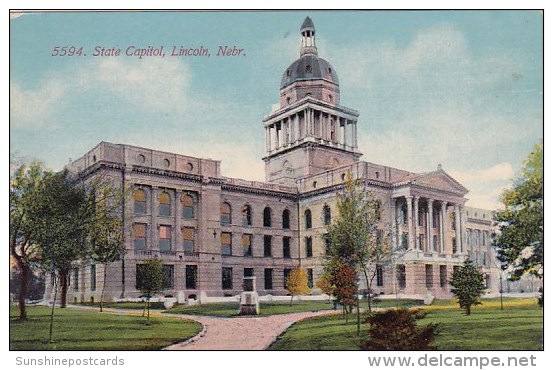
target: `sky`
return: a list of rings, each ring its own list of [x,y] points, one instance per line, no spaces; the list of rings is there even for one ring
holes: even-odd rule
[[[265,141],[262,120],[278,101],[280,80],[284,71],[299,55],[300,38],[299,29],[306,15],[311,17],[315,25],[319,56],[329,61],[339,76],[342,105],[359,111],[358,131],[361,160],[416,172],[434,171],[438,165],[469,189],[467,206],[497,209],[500,194],[517,175],[526,156],[543,137],[543,15],[537,11],[282,11],[274,12],[61,12],[27,14],[10,19],[10,155],[23,161],[38,160],[59,171],[70,159],[77,159],[101,141],[129,144],[195,156],[222,160],[222,175],[263,181]],[[164,47],[165,57],[138,57],[124,55],[127,47]],[[208,48],[210,57],[169,57],[173,46],[189,48]],[[82,56],[53,56],[55,46],[83,48]],[[219,45],[244,49],[240,56],[216,56]],[[122,49],[119,56],[92,56],[96,47]]]

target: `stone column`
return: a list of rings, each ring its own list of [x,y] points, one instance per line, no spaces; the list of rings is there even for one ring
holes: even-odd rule
[[[419,237],[419,202],[420,198],[416,195],[414,198],[414,227],[415,233],[414,237],[415,241],[415,249],[417,250],[421,250],[421,247]]]
[[[353,125],[354,141],[354,146],[356,149],[358,145],[357,138],[357,121],[353,121]]]
[[[400,223],[401,208],[399,200],[399,198],[395,198],[395,214],[396,218],[395,221],[397,226],[396,229],[397,233],[396,234],[396,248],[400,248],[398,247],[400,246],[402,241],[401,236],[400,226],[401,222]]]
[[[267,127],[265,129],[266,150],[267,152],[271,151],[270,144],[270,129],[271,128]]]
[[[406,196],[407,208],[407,214],[408,236],[408,249],[413,251],[414,247],[414,236],[413,213],[413,209],[412,205],[413,197],[411,196]]]
[[[296,141],[300,140],[301,136],[299,120],[299,116],[297,112],[294,116],[294,125],[295,137],[295,141]]]
[[[151,249],[159,250],[158,239],[157,219],[158,207],[158,201],[157,199],[159,191],[157,186],[152,186],[151,193],[150,210],[151,208],[151,222],[149,230],[146,231],[150,233],[149,237],[150,245],[148,249],[153,250]]]
[[[174,244],[172,249],[175,251],[181,250],[183,241],[182,238],[182,226],[183,228],[182,221],[182,204],[181,200],[183,193],[181,190],[176,190],[175,193],[175,226],[176,230],[174,232],[173,240]]]
[[[433,210],[433,204],[434,200],[432,199],[428,199],[427,202],[427,246],[428,252],[432,252],[434,251],[434,247],[432,243],[433,239],[432,236],[433,226],[432,228]]]
[[[465,225],[464,216],[465,210],[463,206],[459,205],[459,235],[461,236],[461,240],[458,242],[459,246],[459,253],[465,253],[467,249],[467,244],[465,238]]]
[[[460,207],[457,203],[455,206],[455,243],[457,243],[457,254],[459,254],[463,249],[461,248],[463,236],[463,233],[461,233],[461,211]]]
[[[447,202],[443,201],[441,201],[440,224],[440,233],[441,239],[440,237],[441,243],[441,253],[445,253],[446,249],[446,229],[447,207]]]
[[[392,252],[397,244],[396,239],[397,241],[397,224],[396,203],[396,198],[392,198],[390,204],[390,211],[392,224],[391,241],[391,246]]]

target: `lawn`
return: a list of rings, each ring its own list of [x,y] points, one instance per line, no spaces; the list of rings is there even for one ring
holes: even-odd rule
[[[441,350],[538,350],[543,348],[543,310],[537,306],[535,299],[512,299],[504,301],[504,311],[499,308],[499,300],[484,301],[483,305],[474,308],[471,315],[467,316],[451,301],[438,301],[424,310],[429,314],[420,323],[438,322],[440,332],[434,344]],[[351,315],[348,324],[339,316],[334,315],[307,319],[293,325],[276,341],[271,345],[270,350],[357,350],[356,319],[355,315]],[[366,332],[367,328],[364,324],[361,330]]]
[[[294,301],[291,306],[289,302],[260,302],[260,316],[265,316],[298,312],[304,312],[326,310],[333,310],[333,303],[326,301]],[[192,306],[183,306],[179,305],[166,312],[182,314],[210,316],[229,317],[238,316],[239,306],[237,301],[232,303],[214,303]],[[391,307],[397,304],[401,306],[412,306],[420,304],[420,301],[412,300],[386,300],[373,303],[377,307]],[[366,300],[361,305],[362,308],[366,307]]]
[[[174,318],[151,317],[151,325],[146,325],[146,318],[139,316],[127,316],[70,309],[56,309],[54,322],[53,343],[48,343],[49,330],[50,308],[46,307],[28,307],[28,320],[22,322],[17,319],[18,312],[16,307],[10,307],[10,350],[156,350],[174,343],[182,341],[197,334],[201,329],[201,325],[193,321]]]

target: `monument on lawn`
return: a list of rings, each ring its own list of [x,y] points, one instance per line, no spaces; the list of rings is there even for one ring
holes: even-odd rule
[[[240,306],[240,315],[259,315],[259,298],[258,294],[256,290],[256,276],[243,277],[243,292],[241,293]]]

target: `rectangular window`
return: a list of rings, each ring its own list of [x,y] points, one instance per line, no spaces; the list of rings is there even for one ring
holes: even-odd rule
[[[174,266],[172,265],[163,265],[163,279],[162,288],[165,289],[172,289],[174,286]]]
[[[273,288],[273,269],[271,268],[268,268],[264,269],[264,286],[265,290],[272,290]]]
[[[232,268],[230,267],[223,267],[222,270],[222,289],[227,290],[229,290],[233,288],[233,279]]]
[[[408,249],[408,233],[404,232],[402,233],[401,242],[401,249],[405,250]]]
[[[283,257],[286,258],[291,258],[290,247],[290,237],[283,237]]]
[[[426,251],[425,241],[424,234],[419,234],[419,249],[422,251]]]
[[[242,237],[243,257],[251,257],[252,255],[252,235],[248,234],[243,234]]]
[[[268,235],[264,235],[264,257],[271,257],[272,255],[272,236]]]
[[[437,235],[434,235],[432,240],[433,242],[432,249],[433,251],[437,251],[438,249],[438,239]]]
[[[325,244],[325,253],[326,255],[330,255],[332,251],[332,242],[331,238],[329,234],[324,234],[323,237]]]
[[[143,201],[139,200],[137,201],[135,196],[134,205],[134,213],[137,214],[145,214],[146,212],[146,202],[144,199]]]
[[[185,285],[186,289],[196,289],[197,287],[197,265],[186,265],[185,270]]]
[[[287,283],[292,270],[290,269],[284,269],[283,274],[283,278],[284,288],[287,288]]]
[[[452,237],[452,253],[455,254],[457,253],[457,244],[455,236],[453,239]]]
[[[435,228],[437,228],[438,223],[439,213],[435,211],[433,211],[432,223],[432,227]]]
[[[253,277],[254,275],[254,269],[252,268],[244,268],[244,277]]]
[[[425,215],[424,211],[419,211],[418,216],[418,226],[422,227],[423,225],[424,227]]]
[[[460,266],[453,266],[453,274],[454,276],[457,272],[458,273]]]
[[[190,227],[183,227],[182,231],[183,247],[184,252],[188,252],[190,253],[194,251],[195,233],[195,229]]]
[[[90,268],[90,289],[91,291],[95,291],[96,289],[96,265],[91,265]]]
[[[447,266],[443,265],[440,265],[440,287],[445,287],[447,284]]]
[[[380,287],[384,286],[383,265],[377,264],[376,267],[376,274],[377,286]]]
[[[425,269],[426,285],[427,288],[432,288],[433,284],[433,266],[431,265],[425,265]]]
[[[136,267],[136,283],[135,285],[138,290],[140,290],[144,287],[144,283],[146,278],[145,273],[145,265],[143,264],[137,264]]]
[[[224,255],[228,255],[228,256],[232,255],[232,234],[227,232],[222,232],[221,235],[221,254]]]
[[[313,257],[312,239],[312,237],[305,237],[306,256],[307,257]]]
[[[133,224],[133,229],[134,249],[137,250],[145,250],[146,248],[146,243],[147,225],[142,223],[137,223]]]
[[[312,289],[314,285],[314,281],[313,270],[314,269],[310,268],[308,269],[307,270],[307,284],[310,289]]]
[[[482,265],[485,266],[487,265],[487,252],[483,252],[482,259]]]
[[[407,224],[408,218],[407,210],[407,206],[402,206],[401,211],[401,222],[405,225]]]
[[[399,289],[405,289],[406,285],[406,272],[405,265],[397,265],[396,268],[397,281]]]
[[[170,251],[171,249],[171,235],[172,233],[171,226],[161,225],[158,227],[159,245],[159,250],[162,251]]]
[[[79,289],[79,270],[80,269],[76,268],[74,269],[73,270],[73,283],[72,281],[74,291],[78,291]]]

